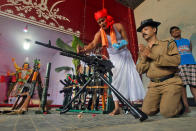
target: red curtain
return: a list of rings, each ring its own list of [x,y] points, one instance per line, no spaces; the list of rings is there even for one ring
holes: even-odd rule
[[[128,16],[129,20],[128,19],[129,23],[129,31],[128,31],[131,42],[130,42],[128,47],[131,52],[134,62],[136,63],[136,62],[138,58],[138,43],[136,29],[135,19],[133,10],[129,9],[128,10],[128,14],[129,18]]]
[[[0,76],[0,81],[1,83],[5,82],[5,76],[1,75],[3,76]]]

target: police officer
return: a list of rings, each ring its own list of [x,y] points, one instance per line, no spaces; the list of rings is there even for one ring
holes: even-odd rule
[[[139,61],[137,65],[137,71],[141,74],[146,73],[147,77],[151,80],[148,86],[148,90],[143,103],[142,107],[142,111],[146,113],[148,115],[154,115],[160,111],[161,114],[166,117],[172,117],[177,115],[182,112],[181,95],[182,97],[182,87],[183,89],[182,81],[179,76],[175,75],[175,74],[178,70],[178,68],[177,68],[180,63],[180,56],[178,52],[177,47],[174,41],[161,41],[157,39],[157,27],[162,23],[155,21],[152,20],[154,19],[149,19],[142,21],[140,26],[137,30],[137,32],[140,32],[145,40],[147,41],[147,45],[146,46],[143,44],[139,44]]]

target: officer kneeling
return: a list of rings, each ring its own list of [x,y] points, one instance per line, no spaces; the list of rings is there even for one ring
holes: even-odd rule
[[[142,21],[140,27],[136,30],[141,33],[143,37],[147,42],[146,46],[143,44],[139,44],[139,61],[137,65],[137,71],[141,74],[146,73],[147,77],[150,78],[150,82],[148,86],[148,90],[143,103],[142,107],[142,111],[149,115],[154,115],[160,111],[161,114],[166,117],[173,117],[179,114],[182,114],[183,110],[181,101],[182,91],[183,87],[181,78],[179,76],[175,75],[178,70],[178,66],[180,63],[180,56],[177,49],[176,43],[173,41],[161,41],[157,39],[157,28],[160,24],[160,22],[153,21],[151,18],[146,20]]]

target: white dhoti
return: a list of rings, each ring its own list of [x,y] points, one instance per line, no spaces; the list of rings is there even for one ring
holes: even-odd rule
[[[136,67],[131,54],[129,50],[125,48],[118,51],[114,51],[113,49],[109,48],[108,47],[108,51],[110,58],[111,62],[113,63],[114,67],[112,70],[113,75],[112,80],[112,85],[128,100],[132,101],[143,100],[145,95],[145,91],[140,77],[137,71],[136,72]],[[112,92],[113,100],[116,101],[118,100],[116,96]]]

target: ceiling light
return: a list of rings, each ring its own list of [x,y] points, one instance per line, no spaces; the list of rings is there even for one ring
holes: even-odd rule
[[[27,23],[23,30],[26,34],[28,31],[28,26]]]
[[[29,39],[25,39],[24,44],[23,42],[23,47],[25,50],[29,50],[30,46],[30,44],[31,40]]]

